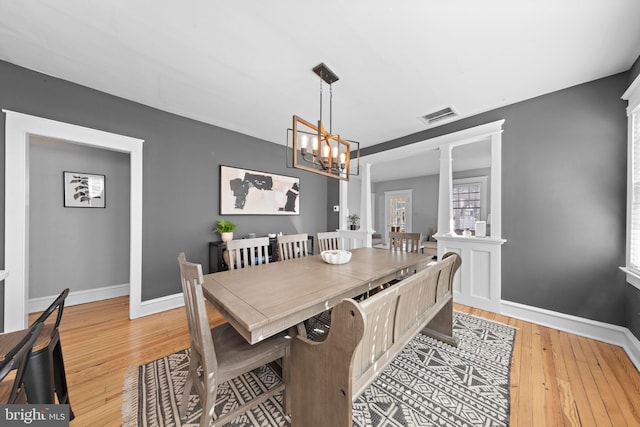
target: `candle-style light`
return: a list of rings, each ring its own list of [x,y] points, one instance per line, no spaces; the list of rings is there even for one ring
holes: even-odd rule
[[[307,154],[307,149],[309,136],[305,134],[302,134],[300,137],[300,147],[301,153],[303,156]]]
[[[345,169],[346,163],[346,153],[340,153],[340,167],[343,171]]]
[[[326,145],[325,144],[322,148],[322,161],[324,162],[328,162],[329,159],[330,147]]]

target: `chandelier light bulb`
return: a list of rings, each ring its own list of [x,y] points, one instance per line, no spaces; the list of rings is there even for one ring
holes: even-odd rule
[[[328,161],[329,156],[330,152],[330,147],[325,145],[325,146],[322,147],[322,160],[327,161]]]
[[[340,153],[339,158],[340,156],[340,168],[343,169],[345,168],[346,162],[346,153]]]
[[[305,134],[302,134],[300,137],[300,147],[302,155],[305,155],[307,152],[308,142],[309,136]]]

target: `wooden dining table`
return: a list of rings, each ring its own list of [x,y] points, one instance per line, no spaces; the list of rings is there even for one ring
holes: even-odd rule
[[[239,270],[226,271],[205,275],[203,287],[205,297],[248,342],[252,344],[295,326],[335,305],[343,299],[355,297],[378,287],[409,272],[425,268],[432,260],[431,255],[372,248],[353,249],[350,262],[339,265],[328,264],[318,255],[254,266]]]

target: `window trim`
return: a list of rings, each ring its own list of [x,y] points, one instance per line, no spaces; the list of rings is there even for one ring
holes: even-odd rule
[[[487,188],[488,176],[475,176],[477,177],[460,178],[452,180],[452,192],[451,199],[453,204],[453,187],[457,185],[463,185],[473,183],[481,183],[480,200],[480,221],[487,221]],[[454,209],[452,205],[452,219]]]
[[[633,121],[635,113],[640,115],[640,75],[638,75],[622,96],[622,99],[628,101],[628,105],[626,109],[627,115],[627,202],[626,235],[626,257],[625,262],[626,266],[619,268],[626,273],[626,279],[628,283],[640,290],[640,271],[632,266],[630,261],[631,249],[631,235],[632,213],[633,191]],[[640,149],[640,140],[638,149]]]

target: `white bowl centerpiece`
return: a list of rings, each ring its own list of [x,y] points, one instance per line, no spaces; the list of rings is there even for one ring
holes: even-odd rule
[[[351,258],[352,254],[351,252],[343,250],[327,250],[321,252],[322,259],[326,262],[330,264],[344,264],[349,262]]]

